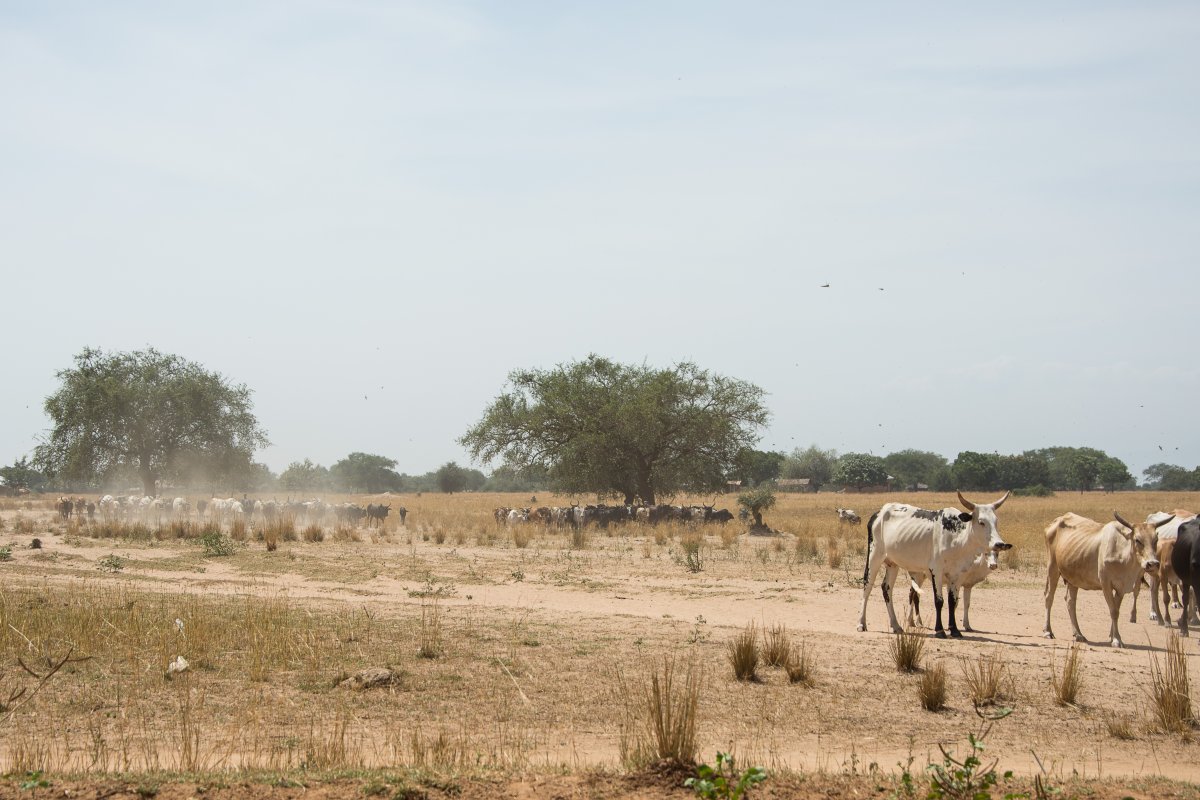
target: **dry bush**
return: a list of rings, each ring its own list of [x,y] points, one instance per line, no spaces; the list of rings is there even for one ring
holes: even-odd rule
[[[514,545],[518,548],[526,548],[533,537],[533,532],[528,525],[517,525],[512,527],[511,532]]]
[[[961,662],[963,674],[970,690],[973,704],[979,706],[994,705],[998,700],[1011,698],[1013,694],[1013,680],[1006,663],[999,654],[980,654],[974,662],[964,657]]]
[[[728,549],[736,543],[739,535],[739,530],[728,525],[724,525],[719,528],[719,535],[723,549]]]
[[[436,600],[428,602],[422,600],[421,609],[420,644],[417,654],[423,658],[432,659],[441,656],[443,652],[442,629],[440,608]]]
[[[572,529],[571,538],[571,547],[574,549],[586,549],[588,539],[583,526]]]
[[[1082,668],[1080,658],[1082,651],[1078,643],[1073,643],[1068,650],[1061,671],[1057,667],[1056,663],[1052,659],[1051,668],[1051,682],[1056,704],[1062,706],[1072,706],[1076,704],[1078,695],[1082,685]]]
[[[923,671],[918,687],[918,693],[922,707],[930,711],[939,711],[944,708],[946,696],[946,668],[942,662],[937,662]]]
[[[333,530],[332,539],[339,542],[354,542],[358,543],[363,541],[362,535],[358,529],[351,526],[343,525],[339,525]],[[379,540],[375,532],[371,532],[372,540],[377,542]],[[388,535],[381,531],[380,533],[384,538]]]
[[[247,540],[247,528],[245,520],[240,518],[233,520],[230,526],[230,536],[234,541],[243,542]]]
[[[745,629],[731,640],[727,646],[727,655],[734,672],[735,678],[740,681],[758,681],[757,670],[759,662],[758,631],[756,624],[752,621],[748,623]]]
[[[795,551],[798,558],[803,561],[814,561],[820,552],[816,538],[810,535],[797,536],[795,547]]]
[[[14,532],[18,534],[30,534],[34,532],[35,528],[34,521],[18,514],[14,520],[13,524]]]
[[[302,537],[305,542],[316,543],[323,542],[325,538],[325,534],[324,530],[320,525],[314,524],[309,524],[302,532]]]
[[[784,666],[790,683],[806,686],[815,686],[815,659],[808,653],[805,645],[801,644],[798,648],[794,645],[790,647]]]
[[[919,669],[925,644],[925,636],[909,628],[891,637],[888,648],[898,671],[911,673]]]
[[[1159,726],[1164,732],[1188,734],[1195,723],[1190,698],[1190,686],[1187,661],[1180,638],[1172,636],[1168,638],[1165,667],[1161,665],[1156,654],[1151,652],[1151,697],[1154,716]]]
[[[170,537],[177,539],[184,539],[195,538],[197,535],[198,527],[190,521],[174,520],[169,523],[167,530]]]
[[[298,536],[294,518],[290,516],[279,519],[278,526],[278,538],[283,541],[289,542],[298,541]]]
[[[448,533],[447,529],[441,525],[433,525],[433,539],[435,543],[440,545],[445,543]]]
[[[654,529],[653,537],[656,545],[663,546],[670,540],[669,532],[665,527],[659,526]]]
[[[703,679],[702,670],[692,662],[682,670],[671,657],[664,657],[660,668],[651,670],[649,676],[636,687],[627,686],[622,675],[618,674],[618,685],[624,705],[624,716],[619,743],[621,760],[625,765],[635,768],[662,761],[683,765],[695,764],[697,750],[698,708]]]
[[[277,548],[280,537],[280,529],[278,523],[270,523],[261,530],[260,534],[266,546],[267,551],[274,552]]]
[[[1132,715],[1127,714],[1107,713],[1104,718],[1105,726],[1108,733],[1115,738],[1123,740],[1132,740],[1136,739],[1134,720]]]
[[[827,559],[827,566],[832,569],[839,569],[842,564],[842,553],[840,543],[837,539],[829,538],[827,541],[827,548],[826,553]]]
[[[764,630],[762,652],[762,660],[765,665],[773,667],[781,667],[785,666],[791,652],[791,641],[785,625],[781,623]]]

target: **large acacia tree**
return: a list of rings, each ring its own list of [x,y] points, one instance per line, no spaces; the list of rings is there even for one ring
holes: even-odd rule
[[[153,495],[159,478],[195,471],[200,464],[219,470],[221,465],[248,463],[254,451],[269,444],[251,409],[250,391],[244,384],[232,385],[224,377],[180,357],[150,349],[131,352],[107,352],[87,347],[75,357],[75,367],[57,372],[61,387],[45,400],[45,411],[54,423],[47,440],[37,448],[35,460],[46,471],[72,481],[96,482],[130,470],[140,477],[146,494]]]
[[[546,370],[518,370],[510,374],[507,389],[487,408],[481,420],[459,440],[478,461],[501,459],[512,469],[545,468],[552,490],[618,496],[628,504],[637,498],[652,504],[658,495],[687,491],[722,491],[728,475],[737,469],[739,452],[757,442],[759,429],[770,417],[762,402],[764,391],[751,383],[716,375],[685,361],[667,369],[625,365],[592,354],[587,359]]]

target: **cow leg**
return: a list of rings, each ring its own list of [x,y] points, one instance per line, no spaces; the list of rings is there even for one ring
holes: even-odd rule
[[[1056,561],[1052,556],[1049,563],[1044,594],[1045,607],[1046,611],[1043,635],[1046,638],[1054,639],[1051,624],[1051,610],[1058,584],[1059,576],[1059,572]]]
[[[1068,606],[1069,616],[1072,624],[1074,639],[1079,642],[1087,642],[1086,638],[1083,635],[1078,624],[1076,608],[1077,606],[1078,588],[1069,583],[1067,588],[1068,596]]]
[[[868,544],[866,571],[864,577],[863,596],[858,631],[866,631],[866,613],[869,596],[881,569],[884,565],[884,559],[878,542]],[[896,625],[893,611],[890,603],[886,604],[892,617],[893,630]]]
[[[1110,643],[1113,648],[1123,648],[1123,643],[1120,637],[1118,627],[1120,606],[1123,598],[1123,594],[1111,586],[1106,586],[1102,589],[1110,614]]]
[[[1184,607],[1180,601],[1180,594],[1178,586],[1172,585],[1171,588],[1172,598],[1173,596],[1172,605],[1173,608],[1179,609]]]
[[[915,624],[920,627],[924,627],[920,612],[920,594],[915,576],[911,573],[907,573],[909,577],[909,610],[907,623],[909,628],[913,627],[915,617]]]
[[[892,632],[899,633],[903,631],[898,622],[894,611],[893,594],[893,589],[895,581],[899,568],[894,565],[887,565],[882,580],[882,589],[884,601],[889,614],[889,618]]]
[[[1160,572],[1158,577],[1150,576],[1152,609],[1150,619],[1161,624],[1171,625],[1170,616],[1169,593],[1170,580],[1167,576],[1166,565],[1160,565]]]
[[[949,621],[950,636],[956,638],[962,638],[962,632],[958,629],[956,616],[957,600],[957,591],[954,585],[950,584],[947,591],[949,603]]]
[[[939,638],[946,638],[946,633],[942,621],[942,613],[943,605],[942,588],[938,581],[936,574],[931,569],[930,573],[932,590],[934,599],[936,619],[935,626],[935,635]]]
[[[1132,595],[1132,607],[1129,622],[1132,623],[1137,623],[1137,605],[1138,599],[1142,585],[1142,581],[1140,578],[1135,585]],[[1153,586],[1151,586],[1151,595],[1153,595]],[[1150,577],[1151,582],[1155,580],[1153,577]]]
[[[963,623],[962,630],[968,632],[973,632],[974,630],[969,623],[969,610],[972,587],[968,586],[963,589],[962,595],[963,599]]]
[[[1182,599],[1185,605],[1191,600],[1190,594],[1193,587],[1192,584],[1197,584],[1197,589],[1200,589],[1200,576],[1193,576],[1191,582],[1183,582]],[[1185,637],[1189,637],[1189,615],[1186,606],[1184,610],[1180,615],[1179,624],[1180,636]],[[1199,590],[1196,594],[1200,594]]]

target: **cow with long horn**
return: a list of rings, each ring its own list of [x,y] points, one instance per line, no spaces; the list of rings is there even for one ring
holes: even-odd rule
[[[949,634],[957,638],[962,635],[957,626],[956,609],[960,587],[979,556],[990,550],[999,551],[1010,549],[1012,545],[1000,538],[996,510],[1010,497],[1008,492],[991,504],[975,504],[957,494],[966,512],[953,507],[935,511],[900,503],[887,503],[869,519],[867,551],[862,606],[858,630],[866,631],[866,612],[869,595],[880,572],[885,572],[881,588],[892,632],[902,632],[893,607],[892,591],[899,569],[930,576],[936,611],[935,633],[939,638],[947,635],[942,623],[943,589],[949,593]]]

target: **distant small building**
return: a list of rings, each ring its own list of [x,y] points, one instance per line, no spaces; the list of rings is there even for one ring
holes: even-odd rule
[[[929,489],[928,485],[923,483],[917,483],[914,488],[914,491],[928,491]]]
[[[727,491],[732,492],[737,492],[741,490],[743,485],[743,481],[739,480],[730,480],[726,482]]]
[[[789,492],[811,492],[815,490],[810,478],[792,478],[790,479],[779,479],[776,483],[777,487],[782,491]]]

